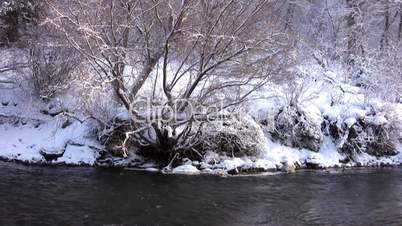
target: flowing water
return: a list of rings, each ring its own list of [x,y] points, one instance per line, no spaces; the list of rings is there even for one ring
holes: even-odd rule
[[[301,172],[294,174],[282,174],[270,176],[235,177],[165,175],[125,170],[112,170],[88,168],[79,168],[24,166],[11,163],[0,163],[0,225],[213,225],[365,225],[402,225],[402,168],[384,169],[348,170],[341,172]]]

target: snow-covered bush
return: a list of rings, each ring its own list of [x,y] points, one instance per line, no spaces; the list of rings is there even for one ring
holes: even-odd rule
[[[330,134],[337,144],[340,152],[346,154],[349,159],[354,159],[355,155],[361,153],[366,153],[375,156],[390,156],[398,154],[397,148],[399,132],[383,115],[370,115],[363,118],[354,119],[356,118],[349,118],[341,122],[334,121],[329,124],[329,132]]]
[[[260,156],[266,148],[266,138],[260,126],[248,115],[235,114],[231,115],[227,115],[209,120],[202,119],[198,121],[180,123],[168,122],[156,122],[151,125],[142,124],[142,129],[137,129],[140,127],[129,120],[121,120],[117,118],[108,124],[104,134],[101,138],[102,143],[106,146],[107,153],[116,156],[124,157],[128,155],[130,151],[134,151],[141,156],[160,164],[161,167],[178,165],[184,159],[189,159],[193,161],[199,161],[214,152],[218,155],[234,157],[253,156]]]
[[[323,136],[320,125],[311,118],[303,111],[297,107],[289,106],[284,106],[278,113],[275,118],[275,126],[273,131],[270,131],[270,133],[273,138],[282,142],[286,145],[299,148],[305,148],[314,151],[318,152],[323,141]]]
[[[236,114],[217,120],[206,123],[202,129],[202,132],[199,138],[200,143],[199,147],[204,151],[210,151],[234,157],[251,156],[259,156],[264,151],[266,143],[266,138],[260,126],[256,123],[254,119],[247,115]]]
[[[105,83],[99,80],[97,74],[93,72],[93,70],[84,63],[76,70],[74,70],[72,77],[75,79],[71,85],[71,92],[77,100],[80,110],[85,114],[95,118],[103,124],[110,122],[118,115],[125,111],[121,106],[117,98],[114,94],[111,87],[112,85],[109,83]]]

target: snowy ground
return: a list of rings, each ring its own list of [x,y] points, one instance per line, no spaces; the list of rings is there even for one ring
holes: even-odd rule
[[[86,138],[86,131],[85,126],[79,123],[75,123],[64,129],[60,128],[57,122],[49,121],[51,122],[27,122],[23,119],[15,121],[11,124],[7,123],[0,125],[0,137],[2,138],[0,144],[0,158],[7,160],[15,160],[30,163],[59,164],[76,165],[94,165],[97,155],[97,144],[92,139]],[[63,154],[61,157],[49,162],[45,160],[44,155],[40,153],[60,155]]]
[[[0,158],[4,160],[14,160],[28,163],[51,164],[84,165],[94,165],[96,159],[99,146],[95,140],[90,136],[88,124],[72,120],[68,123],[66,118],[60,115],[53,117],[40,113],[44,110],[49,110],[49,106],[55,106],[52,111],[57,111],[57,103],[46,103],[33,99],[22,90],[13,89],[11,90],[2,90],[0,98]],[[52,161],[46,161],[42,153],[59,155],[63,156]]]

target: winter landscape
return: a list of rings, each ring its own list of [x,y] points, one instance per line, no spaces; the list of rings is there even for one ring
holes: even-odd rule
[[[0,0],[0,159],[13,167],[23,165],[58,171],[58,167],[69,167],[151,172],[154,177],[184,174],[194,177],[217,175],[221,177],[243,176],[274,177],[312,170],[319,172],[338,172],[360,168],[368,169],[393,168],[400,178],[399,167],[402,162],[402,2],[398,0],[369,1],[365,0],[199,0],[98,0]],[[288,224],[273,221],[272,225],[308,225],[296,222]],[[337,225],[333,222],[319,222],[311,225]],[[402,219],[397,218],[395,222],[384,222],[388,225],[401,223]],[[340,222],[352,225],[361,225],[348,222]]]

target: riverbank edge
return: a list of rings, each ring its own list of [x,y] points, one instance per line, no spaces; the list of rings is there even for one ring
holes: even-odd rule
[[[216,170],[200,170],[196,173],[192,172],[173,172],[173,170],[169,170],[153,168],[118,166],[101,166],[97,164],[93,165],[86,163],[78,164],[74,164],[55,162],[47,162],[45,161],[35,162],[23,160],[6,158],[0,156],[0,160],[1,162],[18,164],[29,167],[31,166],[47,168],[62,168],[64,167],[71,168],[116,169],[152,173],[166,175],[187,175],[191,176],[204,175],[228,177],[239,176],[268,176],[282,174],[292,174],[302,172],[325,172],[329,173],[333,171],[337,172],[346,170],[375,169],[402,168],[402,164],[393,164],[379,163],[376,165],[362,165],[358,164],[328,167],[310,166],[302,166],[294,168],[281,168],[265,170],[261,168],[249,168],[235,167],[234,169],[226,170],[222,169]]]

